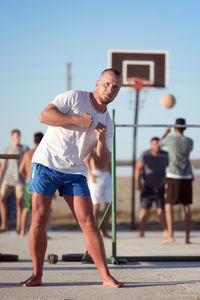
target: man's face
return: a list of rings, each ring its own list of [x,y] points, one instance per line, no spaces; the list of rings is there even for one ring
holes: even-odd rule
[[[97,82],[96,85],[96,89],[98,97],[98,100],[103,104],[107,104],[113,101],[117,95],[120,89],[122,84],[122,80],[120,76],[115,75],[114,73],[110,71],[106,71],[106,72],[102,74],[100,78]]]
[[[160,151],[159,141],[157,140],[153,140],[151,143],[151,150],[156,153],[159,153]]]
[[[14,143],[18,144],[20,142],[21,136],[18,132],[13,132],[12,136],[11,136]]]

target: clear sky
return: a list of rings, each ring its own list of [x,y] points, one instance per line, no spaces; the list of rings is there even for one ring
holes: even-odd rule
[[[82,0],[77,1],[59,0],[8,0],[0,2],[0,107],[1,115],[0,150],[2,154],[6,146],[10,144],[10,133],[13,128],[19,128],[22,133],[22,143],[33,147],[33,134],[37,131],[46,131],[46,126],[39,123],[38,118],[41,111],[56,95],[65,91],[67,87],[66,63],[70,61],[72,70],[72,88],[92,91],[102,70],[108,67],[108,53],[110,49],[127,50],[136,50],[168,51],[169,55],[168,72],[168,87],[164,89],[153,89],[140,92],[139,123],[153,123],[172,124],[177,117],[185,117],[188,124],[200,124],[200,110],[198,89],[200,85],[200,20],[199,16],[200,6],[200,0],[170,0],[166,1],[154,0],[145,0],[141,1],[129,0],[120,1],[116,0]],[[131,124],[134,118],[135,91],[121,90],[117,98],[109,107],[110,112],[115,109],[116,123]],[[132,159],[132,143],[133,129],[117,128],[117,159]],[[150,138],[155,135],[162,136],[164,129],[151,129],[138,129],[137,157],[144,150],[148,149]],[[185,134],[194,139],[194,149],[191,155],[192,158],[200,158],[200,129],[187,129]],[[160,97],[168,92],[176,96],[177,102],[175,107],[167,110],[160,106]],[[128,169],[120,168],[120,174],[127,174]]]

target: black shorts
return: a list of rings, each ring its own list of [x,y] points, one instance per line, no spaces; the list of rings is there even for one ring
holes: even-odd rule
[[[141,193],[140,198],[140,202],[141,208],[148,209],[152,207],[153,200],[154,201],[155,201],[157,209],[158,208],[164,209],[164,187],[163,187],[159,189],[153,189],[149,187],[146,186],[144,191]]]
[[[166,192],[166,196],[165,203],[169,203],[173,205],[180,204],[187,205],[192,204],[192,180],[190,179],[182,179],[170,178],[166,178],[168,187],[167,186]]]

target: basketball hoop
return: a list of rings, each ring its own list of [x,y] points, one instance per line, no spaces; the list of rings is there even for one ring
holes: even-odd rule
[[[151,84],[151,81],[147,79],[136,77],[127,77],[127,81],[131,84],[133,85],[133,87],[136,91],[140,91],[143,87],[147,87],[146,86]]]

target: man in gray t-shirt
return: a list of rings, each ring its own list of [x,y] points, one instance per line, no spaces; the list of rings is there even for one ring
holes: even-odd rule
[[[167,135],[171,132],[170,127],[166,129],[164,134],[160,141],[160,146],[167,146],[169,154],[169,167],[166,174],[166,181],[167,185],[166,194],[165,205],[165,209],[167,224],[169,235],[163,242],[163,244],[173,243],[175,241],[174,236],[174,222],[173,209],[174,205],[183,205],[184,212],[185,216],[185,243],[190,244],[191,211],[190,206],[192,203],[192,185],[193,175],[192,168],[190,162],[190,154],[193,148],[193,140],[190,138],[185,136],[184,134],[186,122],[184,118],[177,118],[175,122],[178,126],[174,128],[174,135]]]
[[[15,193],[16,203],[16,230],[18,234],[20,232],[21,216],[22,205],[23,193],[23,189],[25,182],[24,177],[19,174],[18,170],[19,164],[24,152],[28,150],[28,147],[20,144],[21,134],[17,128],[11,131],[12,144],[5,149],[5,154],[20,154],[20,160],[14,159],[3,159],[0,169],[0,183],[2,179],[0,194],[1,210],[1,224],[0,231],[4,231],[8,230],[7,209],[7,200],[13,189]]]
[[[146,227],[148,219],[149,211],[152,206],[153,201],[157,202],[156,203],[157,211],[157,215],[159,216],[162,227],[164,231],[164,235],[167,236],[167,230],[164,212],[164,196],[165,174],[165,170],[168,164],[168,154],[166,151],[162,151],[159,146],[159,138],[155,137],[151,139],[150,150],[143,152],[136,163],[135,172],[135,179],[137,187],[140,192],[140,197],[141,207],[139,216],[140,226],[140,232],[136,237],[144,237],[144,234]]]

